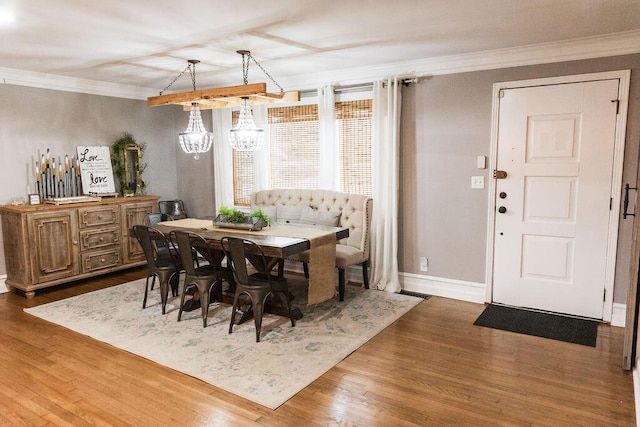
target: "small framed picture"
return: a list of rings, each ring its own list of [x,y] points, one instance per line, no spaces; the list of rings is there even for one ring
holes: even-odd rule
[[[41,204],[41,199],[39,194],[29,194],[28,198],[30,206],[31,205],[36,205]]]

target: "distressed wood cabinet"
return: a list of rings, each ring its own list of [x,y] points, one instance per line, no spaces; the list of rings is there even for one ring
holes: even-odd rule
[[[133,225],[142,224],[146,214],[157,211],[158,196],[141,196],[128,198],[110,198],[97,202],[62,205],[4,206],[0,207],[7,274],[6,285],[9,289],[21,289],[27,297],[33,297],[35,290],[145,264],[144,255],[135,237],[129,235]]]

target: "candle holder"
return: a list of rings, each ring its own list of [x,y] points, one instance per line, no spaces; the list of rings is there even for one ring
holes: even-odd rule
[[[34,179],[33,188],[42,201],[56,198],[73,197],[84,195],[82,187],[82,182],[80,172],[80,165],[77,155],[70,155],[59,156],[56,164],[56,156],[52,155],[48,147],[45,154],[41,154],[39,150],[36,159],[33,163],[33,169],[31,175]]]

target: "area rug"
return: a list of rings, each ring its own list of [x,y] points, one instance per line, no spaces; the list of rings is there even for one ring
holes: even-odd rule
[[[342,303],[336,299],[303,309],[303,316],[292,328],[288,318],[266,314],[263,321],[261,342],[256,344],[253,320],[234,327],[232,334],[228,334],[231,306],[214,302],[210,307],[207,328],[203,328],[200,309],[183,313],[182,322],[177,322],[179,298],[170,298],[167,305],[167,314],[162,316],[158,289],[152,291],[146,309],[141,308],[144,289],[144,279],[27,309],[28,313],[107,343],[199,379],[274,410],[423,300],[410,296],[347,286],[345,299]],[[304,301],[305,286],[292,286],[296,301]]]
[[[475,325],[558,340],[561,341],[595,347],[596,345],[598,321],[583,319],[548,313],[489,304],[473,324]]]

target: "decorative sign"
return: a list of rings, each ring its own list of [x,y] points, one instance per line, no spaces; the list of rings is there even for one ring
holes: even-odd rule
[[[109,148],[108,146],[78,146],[77,149],[78,162],[80,169],[83,190],[84,194],[94,194],[115,193],[115,186]]]

